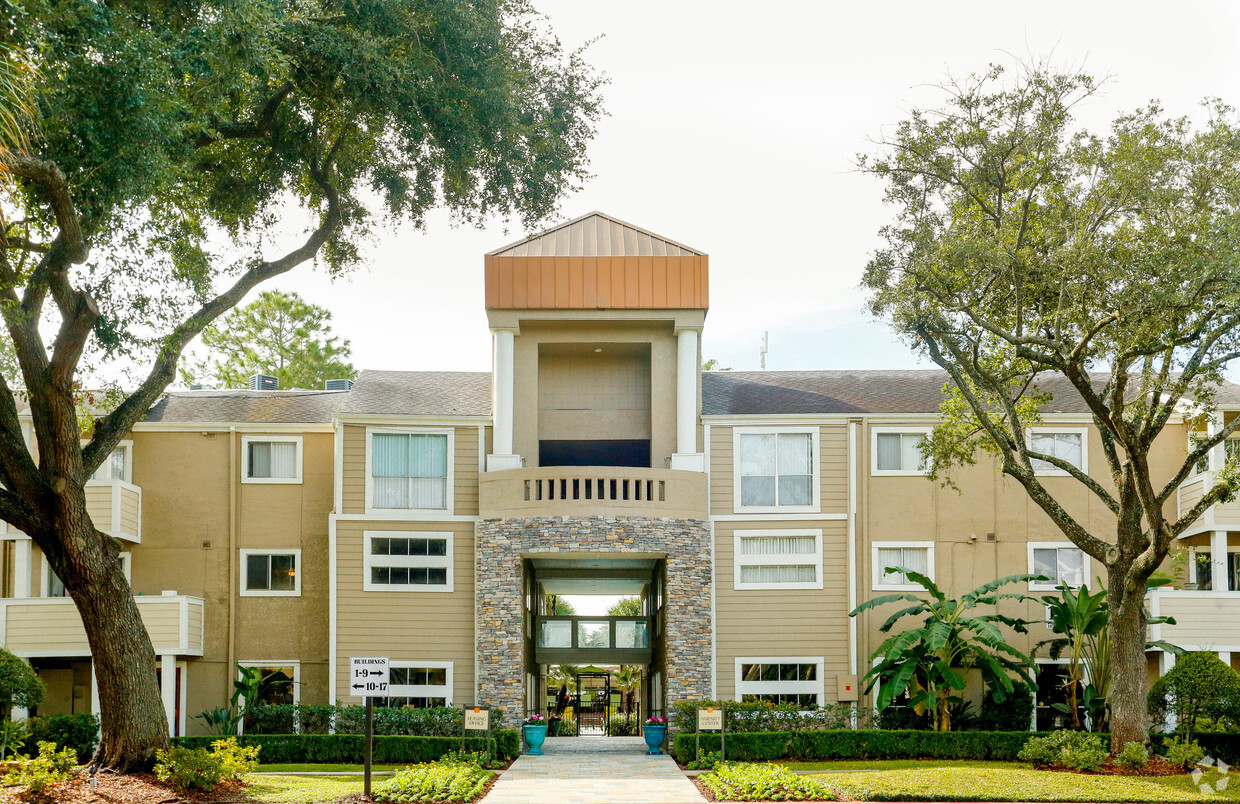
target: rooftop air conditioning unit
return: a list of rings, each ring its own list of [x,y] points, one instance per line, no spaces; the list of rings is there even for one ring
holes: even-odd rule
[[[348,391],[352,389],[354,385],[354,381],[346,378],[330,379],[325,381],[324,385],[324,389],[328,391]]]
[[[275,376],[259,374],[255,374],[250,377],[248,388],[253,391],[274,391],[279,389],[279,379]]]
[[[216,390],[215,386],[208,384],[196,383],[189,386],[189,390],[193,391],[210,390]]]

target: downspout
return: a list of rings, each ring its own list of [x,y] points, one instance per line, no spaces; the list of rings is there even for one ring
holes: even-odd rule
[[[232,679],[236,662],[236,599],[238,588],[238,524],[238,501],[237,497],[238,471],[237,465],[238,435],[235,426],[230,426],[229,435],[229,500],[228,547],[229,551],[228,568],[228,626],[226,679]],[[230,687],[226,687],[226,694],[228,696]]]
[[[850,421],[848,427],[848,491],[847,536],[848,598],[848,609],[850,613],[858,606],[857,596],[857,530],[856,526],[857,504],[857,444],[858,422]],[[858,636],[857,617],[849,615],[849,673],[855,679],[858,673]],[[852,709],[852,727],[856,728],[860,702],[860,684],[854,681],[857,686],[857,700]]]

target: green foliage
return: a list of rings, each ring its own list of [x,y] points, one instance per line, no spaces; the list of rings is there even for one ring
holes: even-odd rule
[[[1198,721],[1204,718],[1225,719],[1240,723],[1240,676],[1211,652],[1192,652],[1178,657],[1175,666],[1152,686],[1147,696],[1150,714],[1156,722],[1163,722],[1169,713],[1174,713],[1177,719],[1177,728],[1191,740],[1197,730]]]
[[[219,707],[205,710],[194,716],[195,719],[201,720],[211,734],[218,735],[236,735],[241,718],[241,714],[234,708],[230,707]]]
[[[331,312],[325,308],[305,302],[297,293],[269,290],[261,293],[257,299],[244,307],[236,309],[202,332],[203,345],[211,352],[196,370],[199,374],[210,375],[225,388],[245,388],[251,374],[261,373],[278,377],[281,389],[301,388],[321,389],[325,380],[339,378],[354,378],[357,372],[350,363],[350,342],[333,336],[331,330]]]
[[[268,764],[310,763],[315,764],[361,764],[364,759],[364,737],[359,734],[309,734],[255,735],[246,734],[237,738],[238,745],[261,748],[261,761]],[[459,731],[455,737],[378,735],[374,738],[373,761],[377,764],[410,764],[435,761],[451,751],[461,749]],[[492,732],[492,749],[497,757],[510,760],[519,754],[520,737],[517,731],[504,729]],[[188,748],[206,748],[217,738],[207,736],[173,738],[173,745]],[[465,749],[472,752],[486,752],[485,737],[471,736],[465,739]]]
[[[742,702],[711,700],[695,701],[676,701],[671,708],[671,728],[676,733],[694,733],[697,729],[696,712],[697,708],[723,708],[728,732],[809,731],[850,728],[852,705],[846,703],[808,709],[791,704],[775,704],[765,701]]]
[[[484,751],[461,751],[450,751],[443,755],[438,761],[448,763],[459,763],[472,764],[484,769],[493,769],[502,768],[504,763],[493,758]]]
[[[1169,764],[1183,768],[1190,768],[1205,757],[1205,752],[1199,744],[1193,740],[1173,736],[1164,740],[1161,747],[1164,755]]]
[[[34,121],[35,100],[33,91],[36,75],[35,69],[29,54],[24,50],[7,41],[0,40],[0,155],[9,150],[24,151],[28,146],[28,140]],[[0,181],[4,178],[4,167],[0,161]]]
[[[261,704],[249,708],[246,713],[246,734],[328,734],[334,718],[335,734],[361,734],[364,730],[364,707],[357,705],[277,705]],[[417,708],[409,707],[377,707],[374,711],[374,734],[379,735],[441,736],[460,736],[462,724],[462,711],[456,708],[442,707]],[[492,728],[499,728],[503,718],[502,708],[491,709]]]
[[[376,800],[386,802],[459,802],[472,801],[480,794],[493,774],[471,762],[439,761],[415,766],[398,772],[389,780],[374,787],[373,796]]]
[[[26,721],[8,720],[0,723],[0,761],[4,760],[8,755],[20,753],[30,735],[30,730]]]
[[[974,726],[980,731],[1027,731],[1033,721],[1035,703],[1033,695],[1010,695],[1000,701],[988,692],[981,704],[981,711]]]
[[[642,720],[635,713],[630,716],[619,714],[613,715],[608,718],[608,733],[612,736],[640,736]]]
[[[7,776],[6,784],[24,786],[29,793],[40,794],[53,785],[70,779],[77,761],[76,753],[70,746],[58,750],[55,743],[41,740],[38,744],[38,756],[31,758],[25,758],[19,761],[18,767]]]
[[[717,799],[729,801],[767,801],[776,800],[821,801],[835,800],[834,790],[810,777],[800,775],[789,769],[775,764],[753,764],[737,762],[724,762],[715,766],[712,772],[701,777],[702,783],[714,793]]]
[[[156,750],[157,762],[154,769],[156,776],[175,790],[183,793],[191,791],[209,792],[215,789],[221,782],[238,780],[258,767],[259,746],[240,746],[235,737],[213,740],[210,750],[204,747],[191,748],[180,746]]]
[[[559,736],[575,736],[578,727],[575,719],[570,715],[562,715],[560,721]]]
[[[925,575],[901,566],[885,569],[900,572],[925,590],[925,597],[907,593],[883,595],[864,602],[849,614],[854,617],[870,609],[898,602],[911,604],[894,613],[879,628],[886,634],[904,617],[923,617],[922,625],[890,635],[874,652],[872,658],[877,660],[866,674],[866,693],[878,686],[876,705],[881,712],[900,696],[906,695],[909,708],[932,715],[935,731],[951,731],[953,711],[961,711],[968,669],[977,669],[988,693],[1001,703],[1011,694],[1026,695],[1032,687],[1029,675],[1034,666],[1032,659],[1007,643],[999,626],[1005,626],[1018,634],[1027,632],[1023,620],[998,613],[997,604],[1004,600],[1029,601],[1027,594],[997,592],[1007,584],[1027,582],[1037,576],[1025,575],[1008,576],[987,583],[957,599],[950,599]],[[979,606],[991,609],[981,613],[973,613]]]
[[[240,780],[243,776],[256,770],[258,764],[259,746],[251,746],[247,747],[239,745],[235,736],[224,739],[217,740],[212,743],[211,754],[216,757],[220,765],[222,778],[227,781],[232,780]]]
[[[1115,757],[1115,762],[1121,766],[1136,770],[1143,768],[1149,762],[1149,753],[1147,748],[1143,743],[1137,742],[1130,742],[1125,744],[1123,748]]]
[[[3,648],[0,648],[0,705],[11,707],[33,708],[45,701],[46,693],[44,685],[30,664]]]
[[[700,757],[686,764],[686,767],[691,770],[708,770],[712,769],[721,762],[721,753],[714,751],[706,751],[701,753]]]
[[[79,762],[86,762],[92,755],[98,740],[100,724],[97,717],[90,713],[79,713],[70,715],[49,715],[30,718],[27,722],[30,732],[30,738],[27,742],[27,746],[45,741],[72,748],[76,751]]]
[[[856,730],[845,729],[824,731],[794,731],[749,733],[729,731],[726,738],[727,756],[731,759],[760,762],[779,760],[932,759],[1013,761],[1032,735],[1028,732],[955,732]],[[700,735],[677,732],[673,744],[673,754],[683,765],[695,758],[695,740],[700,739],[702,752],[721,750],[718,732],[705,732]]]
[[[642,613],[642,602],[640,597],[636,596],[621,597],[608,609],[607,614],[610,616],[640,616]]]
[[[1018,755],[1019,760],[1030,762],[1040,767],[1056,767],[1079,771],[1095,771],[1106,763],[1107,753],[1103,746],[1102,737],[1098,734],[1067,730],[1060,730],[1045,736],[1032,736]]]

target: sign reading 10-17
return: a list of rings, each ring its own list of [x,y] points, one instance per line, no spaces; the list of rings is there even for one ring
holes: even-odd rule
[[[351,657],[350,693],[360,697],[377,697],[386,696],[390,678],[388,657]]]

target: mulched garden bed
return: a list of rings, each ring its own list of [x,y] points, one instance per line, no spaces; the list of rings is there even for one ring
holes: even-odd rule
[[[27,804],[32,801],[41,804],[182,804],[222,804],[248,801],[244,794],[245,785],[239,782],[223,783],[211,793],[191,793],[183,796],[173,791],[150,774],[138,774],[120,775],[112,773],[98,773],[96,789],[91,791],[89,774],[83,771],[72,779],[50,787],[37,796],[26,794],[24,787],[6,787],[0,794],[0,804]]]

